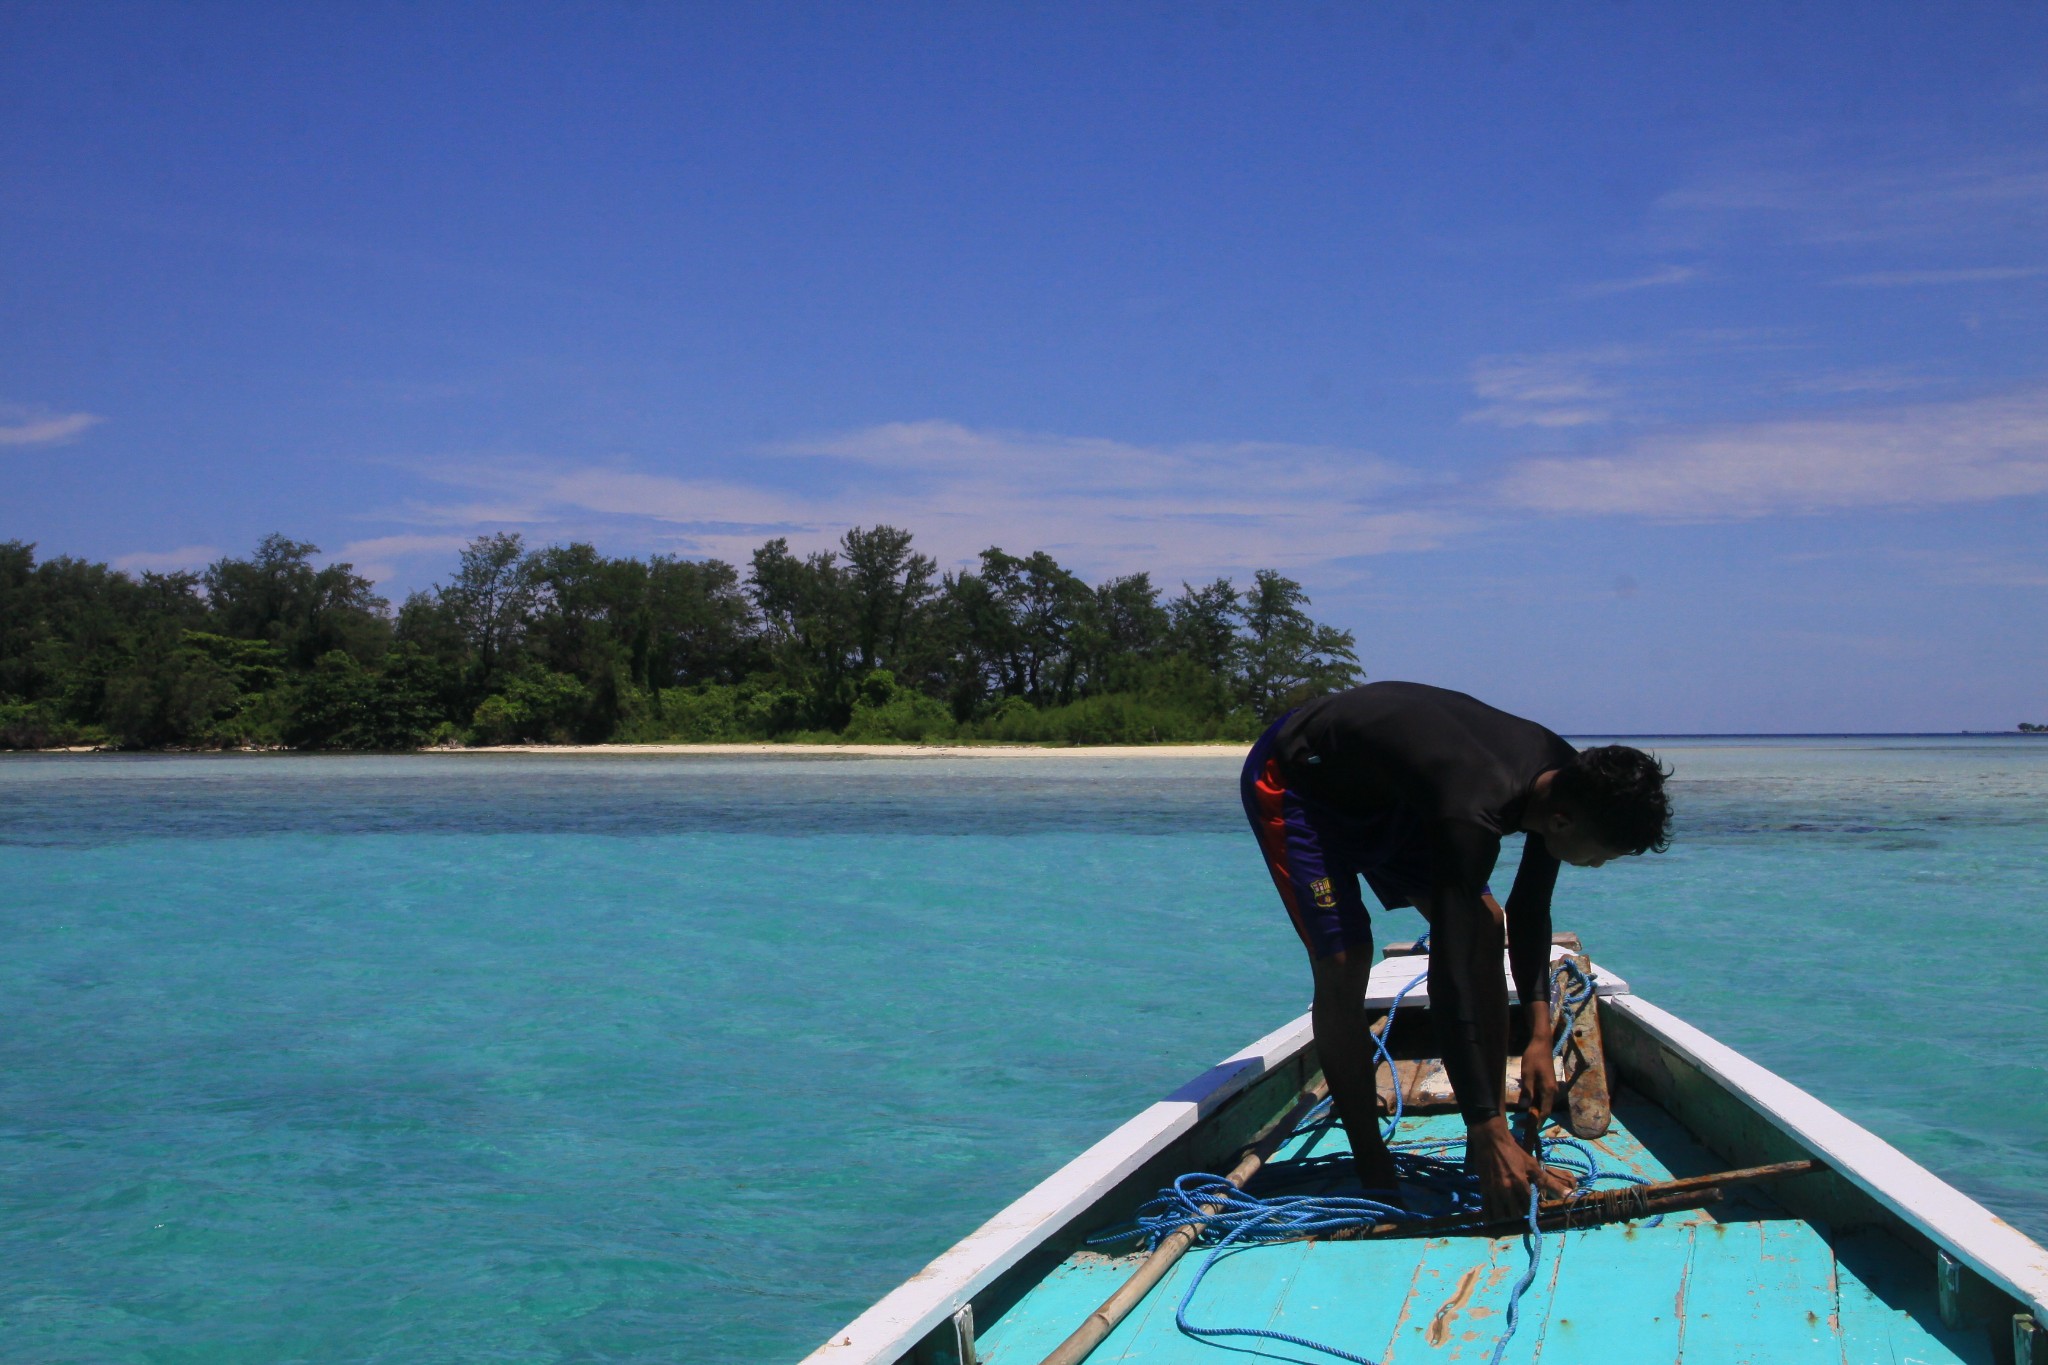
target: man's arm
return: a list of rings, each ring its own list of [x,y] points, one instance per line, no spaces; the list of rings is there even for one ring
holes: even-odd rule
[[[1431,896],[1430,989],[1431,1012],[1445,1069],[1468,1127],[1501,1116],[1507,1024],[1506,987],[1501,977],[1502,929],[1484,905],[1482,890],[1497,852],[1497,841],[1478,828],[1459,825],[1440,831]]]
[[[1548,999],[1550,943],[1552,933],[1551,900],[1560,865],[1538,837],[1528,835],[1506,912],[1506,934],[1510,968],[1529,1028],[1529,1040],[1522,1059],[1524,1109],[1540,1118],[1548,1114],[1555,1104],[1557,1089],[1551,1055],[1555,1032]]]
[[[1453,824],[1440,830],[1431,907],[1430,1008],[1445,1066],[1467,1127],[1468,1166],[1478,1178],[1488,1212],[1507,1217],[1526,1207],[1530,1182],[1542,1178],[1542,1166],[1519,1148],[1507,1126],[1502,1101],[1508,1032],[1507,992],[1500,968],[1505,932],[1486,908],[1481,894],[1498,852],[1498,840],[1480,828]]]

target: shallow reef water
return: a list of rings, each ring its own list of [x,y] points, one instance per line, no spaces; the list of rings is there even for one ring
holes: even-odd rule
[[[175,1362],[792,1360],[1002,1204],[1158,1094],[1304,1007],[1308,974],[1235,805],[1235,753],[1193,757],[1010,759],[649,756],[19,757],[0,760],[0,996],[0,1328],[10,1360]],[[1644,993],[1832,1102],[2036,1236],[2048,1239],[2048,1039],[2041,986],[2048,963],[2048,739],[1651,741],[1675,767],[1679,838],[1670,853],[1564,875],[1556,918]],[[1404,911],[1379,919],[1387,937],[1411,937],[1419,922]]]

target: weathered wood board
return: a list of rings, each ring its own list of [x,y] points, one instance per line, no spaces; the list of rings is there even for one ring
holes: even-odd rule
[[[1601,1030],[1600,1003],[1597,993],[1578,1013],[1558,1069],[1568,1115],[1567,1126],[1575,1136],[1593,1140],[1605,1134],[1612,1122],[1610,1084]],[[1581,971],[1591,975],[1591,961],[1580,953],[1572,959]]]

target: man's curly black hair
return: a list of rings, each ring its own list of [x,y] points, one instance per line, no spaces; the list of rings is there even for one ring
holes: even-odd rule
[[[1669,846],[1671,811],[1664,784],[1671,771],[1650,755],[1629,746],[1607,745],[1582,750],[1553,778],[1552,795],[1584,818],[1601,840],[1632,854],[1664,850]]]

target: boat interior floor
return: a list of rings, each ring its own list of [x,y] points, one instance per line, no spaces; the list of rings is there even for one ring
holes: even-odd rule
[[[1519,1326],[1502,1362],[1738,1362],[1990,1362],[1984,1334],[1942,1326],[1933,1268],[1925,1258],[1879,1228],[1836,1230],[1791,1216],[1759,1186],[1731,1190],[1725,1204],[1663,1219],[1545,1234],[1537,1278],[1521,1302]],[[1263,1328],[1332,1345],[1354,1357],[1375,1362],[1486,1362],[1503,1330],[1512,1291],[1529,1263],[1522,1237],[1307,1241],[1229,1250],[1216,1260],[1185,1313],[1196,1325]],[[1129,1276],[1143,1252],[1112,1256],[1081,1250],[981,1330],[976,1355],[986,1365],[1036,1365]],[[1285,1342],[1243,1336],[1206,1341],[1180,1331],[1176,1312],[1211,1251],[1193,1249],[1089,1357],[1090,1362],[1144,1361],[1151,1365],[1260,1359],[1326,1365],[1337,1357]],[[1616,1097],[1613,1126],[1594,1146],[1604,1166],[1657,1180],[1708,1173],[1725,1167],[1655,1105],[1625,1090]],[[1335,1176],[1349,1165],[1315,1160],[1349,1151],[1341,1128],[1328,1126],[1291,1139],[1253,1186],[1253,1193],[1342,1193]],[[1405,1119],[1394,1141],[1463,1137],[1455,1114]]]

